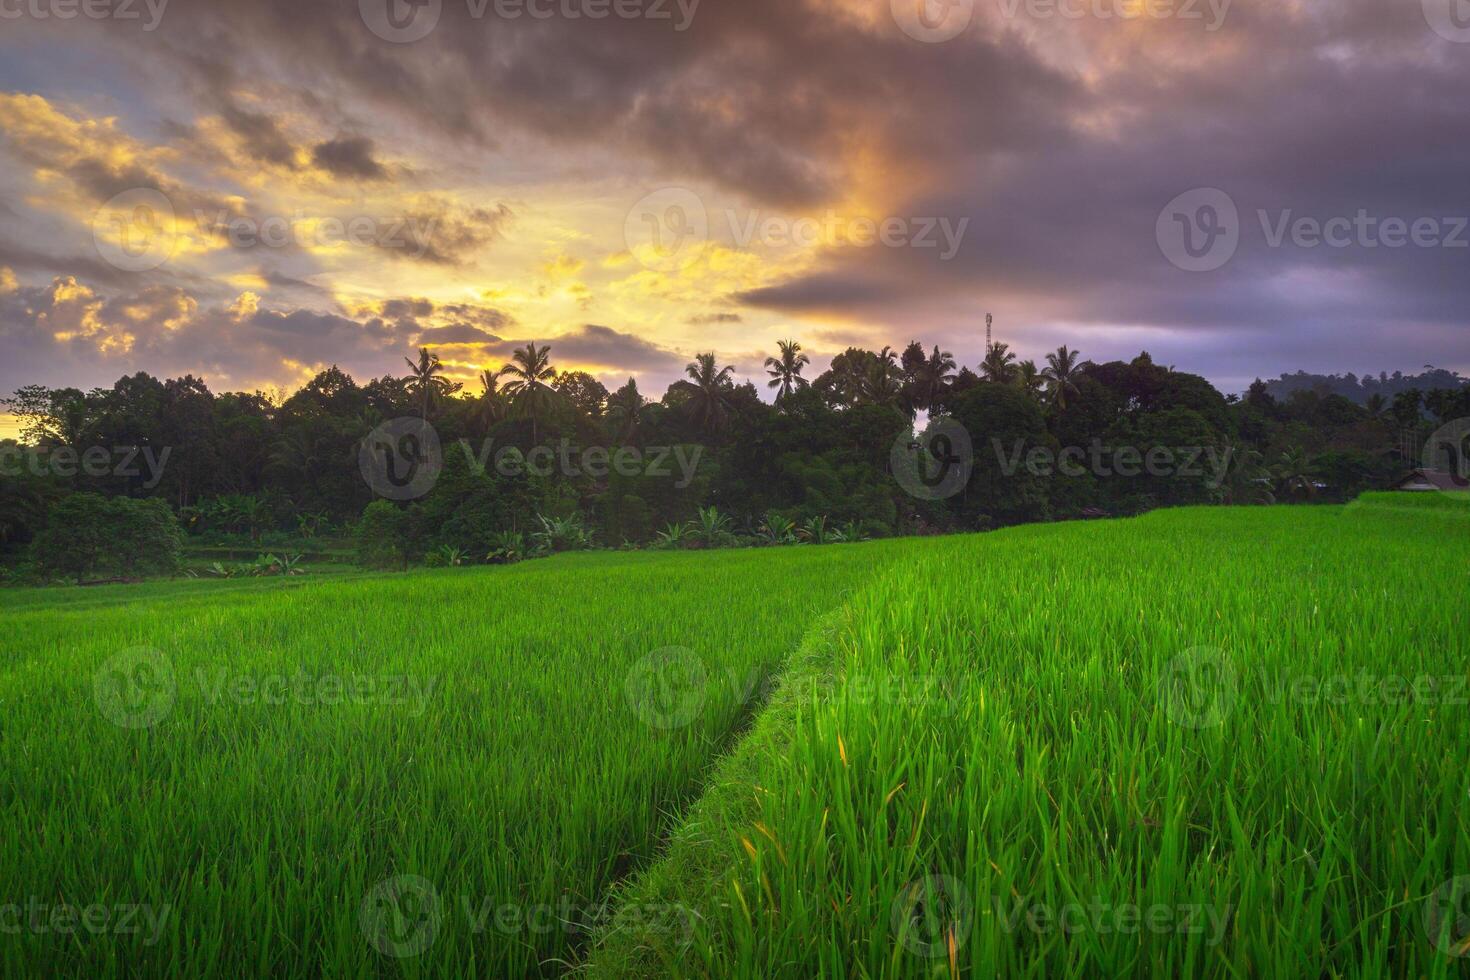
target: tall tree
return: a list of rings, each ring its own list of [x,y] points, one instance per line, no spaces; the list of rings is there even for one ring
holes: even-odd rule
[[[508,414],[508,407],[499,390],[498,373],[485,368],[480,374],[479,379],[483,389],[478,405],[478,409],[481,420],[487,428],[504,420]]]
[[[1081,368],[1079,364],[1079,353],[1069,349],[1066,345],[1062,345],[1054,352],[1046,355],[1047,366],[1042,372],[1053,404],[1060,410],[1065,410],[1068,396],[1078,394],[1076,380]]]
[[[733,367],[728,365],[721,367],[717,366],[715,352],[696,354],[696,360],[685,366],[688,379],[677,382],[674,387],[689,395],[692,416],[698,425],[708,434],[716,433],[724,424],[728,412],[733,385],[731,378]]]
[[[995,342],[990,345],[980,366],[982,377],[988,382],[1006,384],[1012,382],[1017,370],[1015,363],[1016,355],[1009,351],[1009,345],[1003,342]]]
[[[513,350],[511,361],[502,367],[497,374],[513,378],[503,388],[518,411],[531,419],[533,442],[539,442],[538,420],[554,402],[556,395],[550,383],[557,375],[549,360],[549,345],[540,347],[532,340],[525,348]]]
[[[641,422],[641,415],[645,402],[637,387],[635,378],[630,377],[627,383],[608,396],[607,401],[606,417],[615,439],[621,442],[627,442],[635,439]]]
[[[809,382],[801,376],[801,370],[810,363],[809,357],[801,351],[801,345],[793,340],[778,341],[779,357],[766,357],[765,365],[772,380],[767,385],[771,388],[778,388],[776,399],[778,405],[796,389],[807,386]]]
[[[417,365],[412,359],[404,358],[411,372],[405,380],[410,391],[419,399],[421,410],[421,420],[427,422],[427,416],[431,403],[437,398],[443,397],[458,391],[462,385],[451,382],[443,376],[443,368],[439,356],[425,348],[420,348]]]
[[[1039,395],[1045,384],[1045,380],[1033,359],[1028,359],[1018,363],[1014,380],[1019,387],[1031,395]]]

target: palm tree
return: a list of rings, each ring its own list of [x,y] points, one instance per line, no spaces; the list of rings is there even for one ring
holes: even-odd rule
[[[943,399],[943,393],[953,384],[954,374],[957,364],[951,352],[943,351],[936,344],[932,352],[918,372],[919,392],[921,404],[917,407],[928,409],[932,408]]]
[[[503,387],[518,411],[530,418],[532,423],[533,443],[539,443],[538,420],[544,409],[555,401],[556,395],[549,382],[555,378],[556,372],[549,362],[549,345],[538,348],[535,342],[531,340],[525,348],[515,349],[512,353],[512,359],[497,372],[497,376],[510,376],[514,379]]]
[[[605,417],[616,439],[625,442],[630,440],[635,436],[641,421],[641,412],[644,406],[644,400],[636,385],[636,380],[630,376],[628,383],[608,396],[606,406]]]
[[[902,374],[897,362],[897,352],[885,344],[882,350],[867,360],[865,369],[859,381],[860,398],[864,403],[880,406],[897,405],[902,395]]]
[[[801,345],[793,340],[778,341],[779,357],[766,357],[765,365],[772,380],[767,385],[771,388],[779,388],[776,399],[778,405],[795,390],[807,386],[809,382],[800,376],[802,369],[810,363],[809,357],[801,351]]]
[[[731,376],[734,370],[732,366],[717,367],[715,352],[696,354],[696,360],[685,367],[689,380],[678,381],[674,387],[690,395],[693,417],[706,433],[712,433],[723,426],[729,406],[729,393],[733,387]]]
[[[1271,491],[1270,470],[1265,466],[1263,454],[1253,449],[1228,443],[1224,448],[1226,462],[1223,480],[1217,490],[1223,502],[1231,505],[1252,504],[1271,504],[1276,501]]]
[[[1384,396],[1380,393],[1375,392],[1366,399],[1365,408],[1371,418],[1378,419],[1384,417],[1388,409],[1388,403]]]
[[[1050,397],[1059,410],[1065,410],[1068,393],[1076,394],[1080,392],[1075,381],[1082,367],[1078,363],[1079,353],[1070,349],[1065,345],[1061,345],[1054,353],[1046,354],[1047,366],[1041,373],[1047,383]]]
[[[1018,363],[1014,382],[1029,395],[1038,395],[1045,386],[1045,379],[1032,358]]]
[[[481,417],[488,427],[505,420],[508,413],[508,406],[499,392],[498,376],[496,372],[486,369],[481,372],[479,379],[484,389],[479,404]]]
[[[995,342],[988,347],[985,357],[980,366],[982,377],[988,381],[1001,384],[1010,383],[1014,377],[1017,369],[1015,365],[1016,354],[1009,352],[1008,344],[1002,342]]]
[[[404,359],[411,373],[405,380],[409,391],[418,395],[421,402],[421,420],[426,422],[430,403],[434,398],[457,391],[460,386],[443,377],[443,367],[437,354],[431,352],[426,348],[420,348],[418,364],[407,358]]]
[[[1316,485],[1313,476],[1311,463],[1307,453],[1299,447],[1294,447],[1283,452],[1275,468],[1275,474],[1286,492],[1301,497],[1313,497],[1316,492]]]

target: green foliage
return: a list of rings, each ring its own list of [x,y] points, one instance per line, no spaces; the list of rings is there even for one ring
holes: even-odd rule
[[[418,514],[409,508],[403,508],[389,501],[379,500],[368,505],[354,529],[354,538],[356,562],[363,567],[374,569],[405,569],[421,556],[423,549]]]
[[[30,547],[30,556],[41,576],[82,581],[92,578],[107,576],[130,580],[148,576],[177,573],[183,545],[183,532],[176,517],[163,500],[137,500],[123,497],[107,498],[89,493],[69,495],[50,509],[47,527],[36,535]]]

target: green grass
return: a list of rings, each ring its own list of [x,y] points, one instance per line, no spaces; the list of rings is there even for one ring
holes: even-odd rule
[[[667,975],[727,977],[1128,976],[1463,976],[1470,920],[1429,912],[1444,884],[1470,872],[1470,708],[1467,697],[1470,507],[1434,495],[1377,497],[1346,508],[1173,510],[1126,521],[1046,526],[930,543],[924,562],[898,565],[862,591],[795,664],[750,738],[721,766],[664,858],[619,893],[630,906],[671,905],[696,910],[693,939],[629,925],[606,930],[590,963],[592,976]],[[1435,678],[1418,697],[1398,692],[1394,679]],[[1431,936],[1427,921],[1449,922],[1444,934]],[[1369,686],[1323,687],[1331,677]]]
[[[8,596],[0,677],[0,906],[35,899],[45,907],[138,904],[165,918],[156,935],[67,935],[30,927],[0,938],[0,973],[7,975],[522,975],[554,972],[583,945],[611,883],[648,862],[676,814],[700,791],[706,770],[757,706],[764,678],[791,655],[812,621],[909,546],[902,541],[858,545],[719,553],[574,555],[516,566],[314,581],[188,582],[90,590],[38,590]],[[709,669],[685,727],[660,728],[658,710],[680,708],[681,689],[640,716],[627,695],[628,678],[650,653],[671,646],[686,648]],[[164,708],[152,727],[120,728],[98,706],[94,678],[113,691],[108,659],[139,646],[158,650],[176,688],[171,704],[143,661],[130,682],[137,699],[115,707]],[[417,881],[430,882],[440,906],[432,944],[419,955],[399,959],[390,950],[410,951],[416,919],[388,930],[389,956],[376,947],[380,881],[411,874],[403,910],[412,916]],[[299,672],[316,682],[335,677],[378,684],[350,700],[327,684],[275,705],[239,685]]]
[[[0,975],[528,976],[561,974],[736,977],[1461,976],[1468,919],[1432,915],[1442,885],[1470,872],[1469,503],[1434,494],[1373,496],[1346,507],[1182,509],[1127,520],[1035,526],[970,537],[712,553],[589,553],[501,568],[0,593]],[[6,903],[99,908],[113,916],[138,903],[143,933],[8,926]],[[417,684],[345,698],[319,686],[274,705],[231,685],[296,674]],[[113,658],[142,646],[159,652],[119,679]]]

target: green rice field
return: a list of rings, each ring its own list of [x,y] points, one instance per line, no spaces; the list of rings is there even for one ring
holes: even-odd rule
[[[328,578],[0,593],[0,974],[10,975],[389,976],[987,977],[992,976],[1463,976],[1470,961],[1470,504],[1437,495],[1373,495],[1347,507],[1181,508],[1127,520],[1039,525],[974,536],[711,552],[578,554],[512,566]]]

